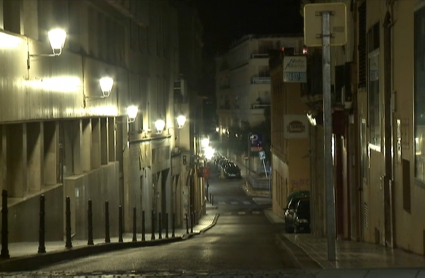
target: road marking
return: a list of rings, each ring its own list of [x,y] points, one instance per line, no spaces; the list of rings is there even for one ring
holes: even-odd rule
[[[239,203],[236,201],[232,201],[231,204],[233,205],[237,205]]]
[[[225,212],[224,215],[231,215],[233,213],[229,212]]]
[[[251,203],[248,201],[243,201],[244,204],[250,205]]]
[[[253,214],[260,214],[260,211],[252,211]]]
[[[221,201],[217,203],[221,204],[219,205],[222,205],[227,204],[225,202]]]
[[[244,211],[239,211],[238,213],[239,215],[243,215],[247,213]]]

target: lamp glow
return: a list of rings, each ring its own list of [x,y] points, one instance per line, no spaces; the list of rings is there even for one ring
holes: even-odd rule
[[[161,119],[158,119],[155,123],[155,128],[157,129],[157,133],[159,134],[163,132],[165,125],[165,121]]]
[[[133,105],[128,107],[127,106],[127,110],[128,122],[134,122],[136,117],[138,113],[138,107]]]
[[[182,128],[185,123],[186,119],[187,118],[183,115],[179,115],[177,118],[177,120],[178,128]]]
[[[201,146],[205,148],[207,148],[209,145],[209,138],[203,138],[201,141]]]
[[[204,154],[205,152],[205,156],[208,160],[212,160],[211,159],[214,155],[215,151],[212,147],[208,146],[208,148],[207,146],[205,150]]]
[[[64,30],[60,29],[54,29],[48,32],[48,36],[51,46],[53,50],[54,55],[60,55],[66,39],[66,33]]]
[[[114,82],[112,78],[108,77],[104,77],[99,80],[99,81],[102,92],[104,97],[108,97],[109,96],[112,89],[112,87]]]
[[[13,48],[17,47],[21,43],[21,39],[5,33],[0,33],[0,48]]]

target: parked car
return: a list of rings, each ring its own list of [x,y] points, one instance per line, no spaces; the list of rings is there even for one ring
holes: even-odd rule
[[[235,164],[230,164],[225,167],[224,170],[224,174],[226,178],[241,178],[241,171],[239,167]]]
[[[294,231],[295,213],[298,204],[300,200],[308,200],[308,202],[310,202],[310,198],[308,197],[302,196],[298,196],[291,199],[284,210],[284,214],[285,230],[288,234]]]
[[[293,219],[294,219],[293,225],[294,229],[294,233],[305,232],[310,232],[310,201],[308,197],[307,199],[303,199],[299,200],[295,209],[294,215]]]

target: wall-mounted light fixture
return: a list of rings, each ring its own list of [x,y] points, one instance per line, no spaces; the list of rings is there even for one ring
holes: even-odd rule
[[[184,125],[186,121],[186,117],[183,115],[179,115],[176,120],[177,120],[177,122],[178,128],[182,128]]]
[[[61,29],[54,29],[48,32],[48,36],[53,53],[49,54],[30,54],[28,49],[27,68],[30,69],[30,57],[53,57],[61,55],[62,51],[66,38],[67,35],[65,31]]]
[[[104,77],[99,80],[99,81],[103,97],[109,97],[111,91],[113,86],[114,81],[112,78],[108,77]]]
[[[65,31],[61,29],[54,29],[48,32],[48,36],[53,53],[51,54],[27,54],[31,57],[40,57],[38,56],[45,57],[52,57],[61,55],[67,35]]]
[[[128,107],[127,108],[127,123],[131,123],[134,122],[137,116],[138,112],[138,107],[133,105]]]
[[[112,78],[108,77],[104,77],[99,80],[99,83],[102,94],[101,96],[83,96],[87,99],[98,98],[105,98],[109,97],[114,83],[114,81]]]
[[[165,127],[165,121],[161,119],[157,119],[159,120],[155,121],[155,127],[157,131],[157,134],[161,134],[163,131]]]

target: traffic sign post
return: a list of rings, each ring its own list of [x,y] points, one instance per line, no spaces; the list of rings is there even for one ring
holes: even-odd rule
[[[323,112],[324,134],[324,159],[325,161],[324,182],[326,189],[326,216],[327,238],[328,260],[333,262],[336,258],[336,253],[335,242],[336,234],[335,211],[335,203],[333,177],[332,158],[332,118],[331,95],[330,49],[330,45],[344,45],[347,40],[347,24],[346,7],[344,3],[328,3],[324,4],[308,4],[304,6],[304,43],[308,46],[322,46],[323,84]]]

